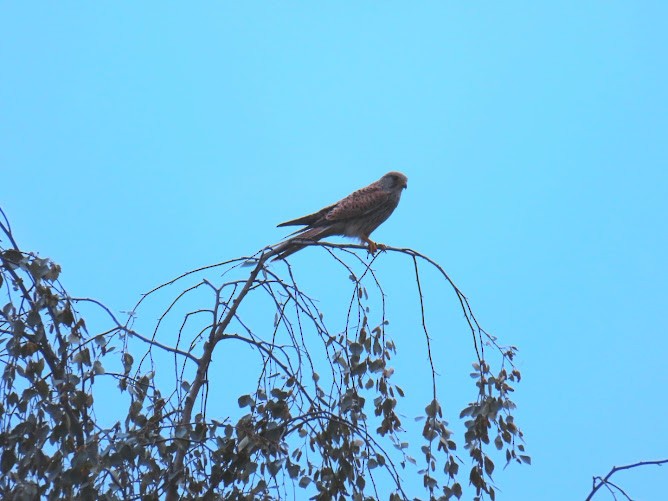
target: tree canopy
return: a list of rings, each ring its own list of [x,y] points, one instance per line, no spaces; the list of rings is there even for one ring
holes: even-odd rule
[[[522,376],[513,363],[517,348],[504,345],[481,327],[467,298],[438,263],[414,250],[388,247],[384,253],[400,253],[413,271],[419,306],[420,341],[427,345],[425,360],[432,378],[414,384],[429,384],[431,397],[418,409],[402,409],[402,398],[414,388],[396,385],[391,361],[398,352],[389,325],[393,311],[386,311],[385,292],[375,271],[384,252],[365,260],[358,245],[316,243],[349,279],[349,287],[336,293],[346,318],[328,319],[316,297],[319,291],[303,290],[289,262],[272,264],[273,249],[188,271],[154,288],[140,299],[132,310],[122,316],[97,299],[70,296],[62,283],[60,265],[20,247],[5,216],[0,226],[0,285],[4,299],[0,308],[0,359],[3,363],[0,408],[1,475],[0,492],[7,499],[57,498],[138,499],[283,499],[298,491],[316,499],[458,499],[469,482],[477,497],[495,499],[494,474],[496,463],[529,463],[510,396]],[[463,409],[453,410],[442,406],[437,380],[439,358],[429,342],[439,329],[430,327],[421,280],[430,272],[450,286],[464,319],[461,332],[470,336],[472,364],[470,401]],[[224,364],[214,362],[236,352],[236,345],[255,355],[247,361],[248,376],[226,372]],[[245,389],[221,407],[212,391],[213,372],[230,390]],[[421,414],[421,437],[405,437],[402,413]],[[422,492],[409,492],[405,475],[421,476]],[[466,431],[461,437],[451,430],[448,420],[463,419]],[[139,319],[154,318],[144,310],[159,312],[151,327],[139,327]],[[93,311],[94,322],[83,318],[80,310]],[[110,408],[98,411],[102,401],[119,403]]]

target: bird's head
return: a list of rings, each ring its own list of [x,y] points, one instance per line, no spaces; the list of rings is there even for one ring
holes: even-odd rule
[[[387,190],[395,191],[396,190],[400,191],[407,188],[407,178],[404,174],[395,171],[391,171],[383,176],[379,181],[383,188]]]

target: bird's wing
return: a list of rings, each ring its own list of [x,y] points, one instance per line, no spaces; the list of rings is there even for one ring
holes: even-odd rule
[[[362,217],[376,210],[388,202],[388,193],[378,186],[371,185],[356,191],[333,206],[329,212],[325,215],[325,219],[330,222],[339,221]]]
[[[331,205],[311,214],[292,220],[278,224],[277,227],[291,226],[298,225],[312,225],[320,220],[325,217],[325,215],[333,209],[337,204],[333,204]]]

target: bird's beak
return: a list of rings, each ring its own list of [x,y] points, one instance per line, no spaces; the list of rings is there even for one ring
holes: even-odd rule
[[[407,189],[407,184],[406,182],[403,186],[403,189]]]

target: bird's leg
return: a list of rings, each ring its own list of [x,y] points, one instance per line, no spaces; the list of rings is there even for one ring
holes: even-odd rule
[[[361,240],[368,244],[368,250],[370,254],[374,255],[378,248],[378,245],[367,237],[362,235]]]

